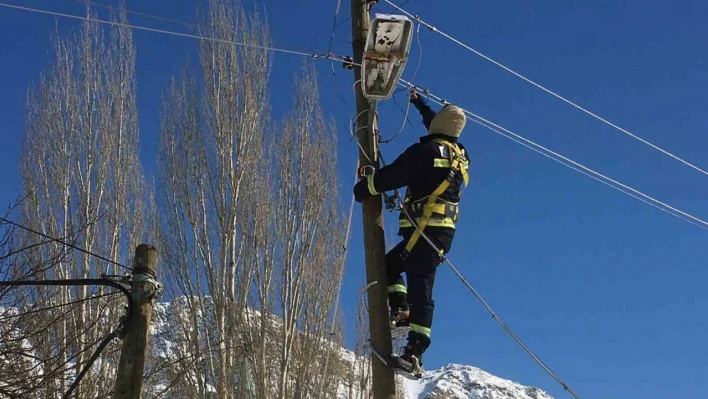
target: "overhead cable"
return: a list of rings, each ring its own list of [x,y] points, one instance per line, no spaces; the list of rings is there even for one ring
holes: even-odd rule
[[[493,310],[489,304],[484,299],[467,280],[447,257],[430,239],[416,223],[409,213],[397,190],[395,195],[399,202],[400,206],[406,217],[429,245],[439,253],[443,260],[447,263],[458,278],[463,284],[482,304],[492,317],[514,341],[518,343],[531,358],[548,374],[561,385],[563,389],[572,395],[576,399],[581,399],[579,395],[566,384],[564,380],[559,376],[529,347],[511,329]]]
[[[150,14],[129,10],[125,10],[126,13],[155,20],[177,24],[189,27],[196,27],[199,25],[191,23],[174,19],[166,18]],[[122,8],[113,6],[109,4],[102,3],[86,0],[72,0],[74,2],[108,9],[114,11],[118,11]]]
[[[30,310],[26,310],[22,312],[14,313],[10,312],[11,314],[0,318],[0,322],[3,322],[12,319],[23,317],[28,315],[35,314],[56,309],[68,306],[84,303],[94,299],[98,299],[118,294],[120,292],[116,291],[102,294],[98,294],[88,297],[68,302],[65,302],[50,306],[42,308],[31,308]]]
[[[83,368],[78,374],[66,393],[61,398],[68,399],[97,359],[101,353],[113,339],[125,333],[133,322],[134,308],[133,298],[130,291],[118,282],[105,278],[99,279],[79,279],[57,280],[22,280],[0,281],[0,287],[44,286],[106,286],[116,289],[124,295],[127,301],[127,311],[126,318],[121,321],[120,326],[115,329],[109,334],[102,339],[100,344]],[[96,299],[96,297],[92,297],[91,299]]]
[[[254,48],[269,51],[301,56],[316,59],[325,59],[338,61],[344,63],[351,63],[343,57],[331,54],[322,54],[312,53],[275,47],[215,38],[198,35],[153,28],[137,25],[82,16],[51,11],[40,9],[21,6],[4,3],[0,3],[0,7],[4,7],[38,13],[92,22],[96,22],[108,25],[150,32],[214,42],[233,45]]]
[[[390,0],[383,0],[394,7],[401,12],[414,19],[428,28],[433,32],[437,33],[466,49],[532,85],[555,97],[579,110],[596,119],[623,133],[664,154],[703,174],[708,176],[708,171],[701,168],[666,150],[613,123],[606,119],[568,99],[538,83],[530,79],[486,55],[424,21],[418,16],[407,11],[398,6]]]
[[[465,109],[460,108],[465,114],[471,117],[471,121],[484,127],[502,136],[514,141],[563,165],[577,171],[602,183],[671,215],[704,229],[708,230],[708,222],[663,202],[627,185],[598,172],[582,164],[545,147],[514,132],[501,126]],[[423,95],[429,98],[434,102],[440,105],[444,105],[448,103],[446,100],[434,94],[428,90],[420,88],[401,78],[399,84],[416,89]]]
[[[19,228],[26,231],[58,243],[70,248],[74,249],[85,254],[127,270],[132,270],[132,269],[122,264],[77,246],[69,243],[65,241],[48,235],[31,228],[27,227],[23,225],[12,221],[4,217],[0,217],[0,222],[3,222]]]
[[[559,376],[529,347],[513,331],[493,310],[480,293],[475,290],[475,289],[459,271],[444,253],[432,241],[418,225],[415,220],[410,214],[402,197],[396,188],[393,196],[398,202],[398,207],[415,229],[419,232],[421,236],[441,257],[443,261],[447,263],[466,288],[479,300],[492,317],[514,341],[518,343],[524,350],[542,369],[562,386],[564,390],[568,392],[576,399],[581,399],[579,395],[568,386],[563,379]],[[385,166],[385,161],[379,151],[379,157]],[[374,282],[364,289],[368,289]]]
[[[409,100],[406,106],[402,123],[399,129],[392,137],[388,139],[384,139],[379,141],[382,145],[390,142],[397,138],[404,129],[407,122],[410,123],[408,118],[411,104]],[[415,81],[415,79],[420,68],[422,61],[423,52],[422,45],[420,41],[420,24],[418,24],[416,31],[416,40],[419,48],[419,52],[417,65],[411,78],[411,81]]]
[[[327,53],[328,55],[331,51],[332,47],[337,28],[337,20],[341,5],[341,0],[337,0],[337,3],[336,8],[334,14],[332,28],[330,36],[328,48]]]

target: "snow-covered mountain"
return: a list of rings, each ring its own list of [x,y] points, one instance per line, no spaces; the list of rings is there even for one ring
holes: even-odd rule
[[[515,382],[495,376],[473,366],[454,364],[450,364],[437,370],[426,370],[422,379],[415,381],[408,380],[400,376],[396,377],[403,385],[406,399],[553,399],[550,395],[538,388],[524,386]],[[184,338],[183,325],[192,322],[186,311],[187,298],[182,297],[170,302],[156,303],[154,308],[150,336],[151,353],[157,358],[170,361],[179,355],[181,345],[178,343]],[[343,348],[338,348],[335,343],[331,342],[343,364],[349,365],[342,379],[337,382],[337,399],[359,399],[365,397],[360,386],[362,373],[369,373],[366,359],[358,358],[353,351]],[[145,382],[145,388],[151,395],[165,399],[174,398],[168,391],[170,381],[165,373],[159,371]],[[210,317],[200,314],[196,317],[199,331],[206,334],[214,330],[213,321]],[[212,305],[211,300],[205,297],[199,299],[208,310]],[[280,319],[271,321],[277,326]],[[207,391],[212,392],[214,387],[207,387]],[[0,388],[4,385],[0,377]],[[252,311],[259,318],[258,312]],[[4,364],[1,357],[0,364]]]
[[[399,376],[395,377],[403,383],[406,399],[553,399],[549,394],[538,388],[525,386],[507,379],[500,378],[473,366],[456,364],[450,364],[437,370],[426,370],[422,379],[416,381],[412,381]],[[153,315],[153,324],[151,330],[151,345],[157,354],[164,356],[168,356],[174,346],[175,333],[180,329],[175,327],[178,319],[186,317],[183,313],[185,298],[179,298],[173,302],[157,303]],[[350,350],[343,348],[339,351],[342,361],[350,363],[355,374],[359,373],[363,363],[357,359],[356,355]],[[350,389],[347,381],[342,381],[337,399],[350,399],[351,394],[360,397],[356,389]],[[272,321],[277,324],[279,320]]]
[[[525,386],[493,375],[473,366],[454,364],[450,364],[440,369],[426,371],[422,379],[417,381],[405,380],[404,384],[406,391],[406,399],[553,399],[549,394],[538,388]]]

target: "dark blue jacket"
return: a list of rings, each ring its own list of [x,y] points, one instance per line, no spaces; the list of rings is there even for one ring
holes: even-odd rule
[[[463,145],[457,141],[457,138],[439,134],[434,135],[430,134],[419,138],[419,142],[410,146],[397,158],[390,164],[381,168],[373,176],[373,180],[363,179],[356,184],[354,188],[355,199],[359,202],[378,193],[390,191],[404,187],[408,187],[407,198],[409,202],[414,202],[429,196],[446,179],[450,172],[449,168],[435,167],[436,160],[446,159],[446,147],[433,141],[437,139],[442,139],[457,144],[464,153],[464,157],[469,163],[469,156]],[[449,187],[439,198],[447,202],[457,203],[460,199],[460,193],[463,187],[463,179],[461,174],[457,173],[455,178]],[[428,129],[436,113],[428,106],[420,99],[411,101],[419,111],[423,119],[424,124]],[[369,188],[375,189],[373,194]],[[374,187],[369,187],[372,182]]]

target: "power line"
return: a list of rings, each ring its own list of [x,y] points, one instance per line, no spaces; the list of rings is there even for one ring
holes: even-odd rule
[[[411,1],[412,0],[405,0],[404,2],[397,6],[398,7],[402,7]]]
[[[0,280],[0,287],[15,287],[38,286],[63,286],[67,287],[88,286],[104,286],[116,289],[126,297],[128,303],[127,308],[127,319],[128,321],[132,320],[133,306],[131,292],[117,281],[112,280],[108,278],[99,278],[97,279],[75,279],[53,280]]]
[[[586,175],[621,192],[685,221],[702,228],[708,230],[708,222],[663,202],[581,164],[569,158],[551,150],[503,127],[467,110],[461,108],[463,112],[472,118],[471,121],[487,128],[492,131],[527,147],[563,165]],[[439,105],[444,105],[448,102],[427,90],[422,89],[405,80],[401,79],[399,84],[412,88],[420,90],[423,94]]]
[[[341,0],[337,0],[337,4],[333,19],[333,23],[330,37],[329,42],[328,49],[326,54],[330,53],[332,48],[333,42],[336,32],[338,26],[337,24],[337,20],[341,5]]]
[[[351,15],[339,22],[334,26],[335,30],[339,28],[342,25],[346,23],[351,20]],[[377,6],[375,6],[370,10],[375,11],[377,10]]]
[[[121,327],[113,331],[105,336],[84,367],[80,372],[75,380],[71,385],[62,399],[69,399],[83,378],[93,365],[103,351],[113,339],[118,338],[121,334]]]
[[[46,10],[27,7],[8,4],[4,3],[0,3],[0,7],[15,9],[43,14],[56,16],[85,21],[102,23],[103,24],[138,30],[175,36],[215,42],[219,43],[260,49],[266,51],[277,52],[295,55],[317,59],[325,59],[348,63],[343,57],[330,54],[324,54],[311,53],[274,47],[214,38],[198,35],[153,28],[131,24],[100,19],[96,19],[77,15],[62,13]]]
[[[50,243],[55,241],[50,239],[51,240],[44,241],[23,247],[19,249],[11,251],[4,255],[0,256],[0,262],[1,262],[6,259],[10,258],[19,253],[30,250],[30,249]]]
[[[341,272],[337,286],[336,298],[334,304],[334,309],[331,328],[330,327],[329,337],[333,337],[335,334],[335,327],[337,324],[337,320],[344,277],[345,269],[345,264],[348,251],[350,234],[355,202],[354,194],[352,194],[347,222],[346,232],[344,240],[342,259],[342,265]],[[330,358],[329,351],[325,361],[324,369],[326,370],[329,364]],[[355,174],[354,184],[356,184],[358,179],[358,168],[359,164],[357,161],[357,168]],[[321,384],[325,384],[323,380]]]
[[[0,222],[4,222],[16,227],[29,232],[71,248],[88,255],[109,263],[127,270],[131,270],[132,269],[117,262],[84,249],[75,245],[71,244],[38,231],[22,225],[0,216]]]
[[[439,253],[443,259],[450,267],[455,274],[465,286],[482,304],[492,317],[504,330],[509,336],[523,348],[542,369],[559,383],[565,391],[569,392],[575,399],[580,399],[580,396],[569,387],[555,372],[551,370],[549,366],[538,357],[533,350],[528,347],[503,321],[493,310],[489,304],[484,299],[474,288],[447,257],[444,253],[442,253],[420,228],[415,222],[402,202],[399,194],[396,190],[396,197],[407,218],[429,245]]]
[[[152,19],[159,21],[167,22],[185,26],[199,30],[201,25],[197,23],[193,23],[187,22],[181,20],[173,19],[151,14],[124,9],[126,13]],[[84,0],[71,0],[78,3],[82,3],[105,8],[116,11],[122,10],[122,8],[116,7],[106,4],[100,3]],[[311,49],[307,49],[303,52],[314,58],[318,58],[321,56]],[[339,57],[340,59],[343,57]]]
[[[349,241],[355,201],[354,195],[352,194],[347,222],[346,232],[344,241],[343,254],[342,256],[343,258],[341,275],[338,284],[338,288],[335,302],[335,306],[333,318],[333,323],[332,328],[330,332],[330,336],[334,334],[334,326],[336,322],[336,318],[338,313],[339,304],[345,269],[344,268],[344,262],[348,253]],[[358,180],[358,173],[355,173],[355,179],[354,184],[356,184]],[[357,169],[358,172],[358,166]]]
[[[337,286],[336,298],[334,304],[334,309],[332,318],[332,322],[329,334],[329,338],[335,335],[335,327],[337,324],[337,320],[344,277],[345,269],[345,264],[348,251],[350,233],[351,231],[351,223],[353,218],[353,214],[355,202],[355,196],[352,194],[347,222],[346,232],[344,240],[342,259],[342,265],[341,272]],[[328,351],[325,362],[324,369],[326,370],[329,364],[330,356]],[[355,185],[358,178],[358,172],[355,175]],[[357,164],[357,172],[358,170],[358,162]],[[321,384],[325,384],[323,380]]]
[[[395,96],[395,92],[393,97],[392,95],[392,98],[397,107],[401,112],[404,115],[406,115],[406,108],[400,105],[400,104]],[[407,119],[409,124],[413,127],[418,127],[422,125],[422,123],[415,124],[411,121],[409,116]],[[408,96],[407,100],[409,101],[410,99]]]
[[[100,354],[114,338],[118,337],[130,328],[130,325],[133,321],[134,307],[131,293],[126,287],[115,281],[105,278],[98,279],[79,279],[57,280],[28,280],[0,281],[0,287],[44,286],[105,286],[113,288],[117,290],[125,296],[127,300],[127,310],[126,318],[121,321],[121,325],[112,332],[103,338],[100,344],[84,367],[64,395],[63,398],[68,399],[71,395]],[[89,346],[89,348],[94,345],[97,341]],[[5,218],[0,218],[8,222]]]
[[[708,223],[696,217],[682,211],[584,166],[570,159],[552,151],[483,118],[466,110],[467,114],[473,117],[473,121],[497,133],[515,141],[560,163],[648,204],[700,227],[708,229]],[[0,3],[0,6],[8,7],[84,20],[88,20],[115,25],[167,34],[246,46],[258,48],[270,51],[276,51],[315,58],[324,58],[342,62],[348,62],[340,57],[329,54],[321,55],[277,48],[230,41],[143,27],[102,20],[96,20],[84,17],[41,10],[32,9]],[[433,26],[423,21],[418,17],[409,13],[390,1],[384,0],[399,10],[416,19],[419,23],[457,43],[473,52],[506,69],[523,79],[528,79],[446,34],[439,31]],[[528,81],[569,103],[574,104],[532,81]],[[400,80],[410,87],[415,87],[412,83]],[[437,97],[438,105],[446,101]],[[697,169],[702,172],[708,174],[701,169]],[[679,161],[686,162],[677,157]],[[499,131],[503,130],[506,134]]]
[[[493,310],[483,297],[474,288],[447,257],[430,239],[420,228],[410,214],[397,188],[394,192],[394,197],[398,202],[398,206],[415,229],[420,233],[422,238],[435,250],[450,267],[463,284],[482,304],[492,317],[514,341],[518,343],[524,350],[543,370],[560,384],[564,390],[568,392],[576,399],[581,399],[579,395],[572,390],[547,364],[513,332]],[[379,157],[385,166],[385,161],[379,151]]]
[[[539,153],[620,191],[681,219],[708,230],[708,223],[650,197],[634,189],[607,177],[563,156],[552,151],[466,110],[462,110],[468,115],[472,117],[472,121],[481,125],[505,137],[515,141]],[[518,343],[531,358],[548,374],[576,399],[580,399],[579,395],[574,391],[530,348],[504,323],[480,294],[474,288],[447,257],[443,253],[442,257],[465,287],[479,300],[492,317],[514,341]],[[395,197],[399,203],[399,207],[404,212],[406,217],[419,232],[428,244],[439,252],[437,247],[417,225],[406,209],[397,190],[395,190]],[[438,104],[443,105],[448,102],[424,89],[423,93]],[[401,79],[401,84],[410,88],[418,88],[411,83]],[[627,192],[607,182],[612,182],[632,192]],[[662,205],[676,212],[672,213],[656,204]],[[385,163],[380,153],[379,158]],[[607,181],[600,179],[599,177],[607,179]]]
[[[403,121],[399,129],[391,138],[384,140],[380,140],[379,143],[384,144],[388,143],[392,141],[399,136],[406,126],[406,122],[410,122],[408,119],[411,104],[410,99],[408,99],[404,114]],[[416,32],[416,39],[419,49],[419,53],[417,65],[412,76],[411,81],[414,82],[421,65],[423,53],[422,45],[420,41],[420,24],[418,24]]]
[[[409,122],[408,115],[409,115],[410,107],[411,104],[409,99],[406,106],[404,111],[403,109],[401,110],[405,112],[404,113],[403,118],[403,120],[400,127],[396,133],[391,137],[388,139],[384,139],[380,138],[379,141],[380,144],[385,144],[389,143],[398,137],[405,127],[407,122]],[[396,103],[398,106],[397,102]]]
[[[21,313],[13,314],[4,317],[0,317],[0,322],[28,315],[56,309],[64,307],[78,304],[89,301],[94,299],[98,299],[118,294],[116,290],[115,292],[100,294],[95,295],[73,301],[61,303],[47,307],[37,309],[33,309],[25,311]]]
[[[646,140],[615,124],[553,91],[515,71],[455,38],[441,31],[434,26],[420,19],[420,17],[412,14],[389,0],[383,0],[405,14],[410,17],[415,19],[420,23],[427,27],[433,32],[437,33],[486,60],[534,86],[557,98],[592,117],[629,136],[658,151],[708,176],[708,171],[701,168]]]
[[[103,337],[90,343],[81,343],[84,348],[79,350],[67,357],[60,359],[61,363],[54,366],[49,370],[43,369],[42,365],[46,365],[49,360],[30,355],[26,352],[13,352],[16,354],[26,356],[36,360],[32,367],[21,370],[22,374],[27,374],[31,373],[35,370],[43,370],[36,376],[40,381],[33,384],[29,391],[20,387],[16,388],[12,386],[14,381],[5,385],[14,391],[23,393],[27,397],[26,395],[35,391],[41,386],[52,380],[59,379],[64,380],[70,369],[79,366],[71,363],[76,363],[75,360],[95,346]],[[59,359],[59,355],[55,354],[49,359]],[[61,395],[63,399],[68,399],[70,395],[66,394]],[[64,346],[63,350],[69,349],[69,346]],[[15,398],[18,396],[9,396],[8,399]],[[73,390],[70,386],[72,392]]]
[[[342,21],[338,23],[335,27],[335,29],[347,22],[351,20],[351,16],[348,17]]]
[[[134,11],[129,10],[125,10],[127,14],[131,14],[165,22],[168,22],[178,24],[189,27],[196,27],[199,25],[191,23],[162,17],[150,14]],[[96,2],[84,0],[70,0],[78,3],[85,4],[104,8],[109,9],[115,11],[120,11],[122,8],[111,6],[113,5]]]
[[[335,69],[334,62],[333,62],[329,65],[331,65],[332,75],[332,81],[335,86],[335,89],[336,93],[341,101],[349,111],[353,111],[352,109],[344,98],[340,90],[336,85],[337,85],[337,75]]]

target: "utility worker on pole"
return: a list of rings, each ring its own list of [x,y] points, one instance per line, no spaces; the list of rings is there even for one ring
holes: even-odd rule
[[[386,254],[386,263],[392,328],[409,326],[408,342],[401,356],[392,356],[391,367],[422,377],[422,355],[431,344],[430,336],[434,310],[433,291],[436,269],[443,261],[442,256],[450,251],[455,232],[455,224],[459,218],[458,206],[461,192],[468,183],[469,156],[458,139],[467,122],[464,112],[456,106],[446,105],[438,112],[433,111],[412,88],[410,102],[419,110],[429,134],[420,138],[419,142],[408,147],[394,162],[363,178],[354,187],[355,199],[360,202],[371,196],[407,186],[403,209],[400,213],[398,234],[403,240]],[[433,242],[435,249],[421,235],[421,231]],[[405,285],[401,275],[405,271],[409,286]]]

